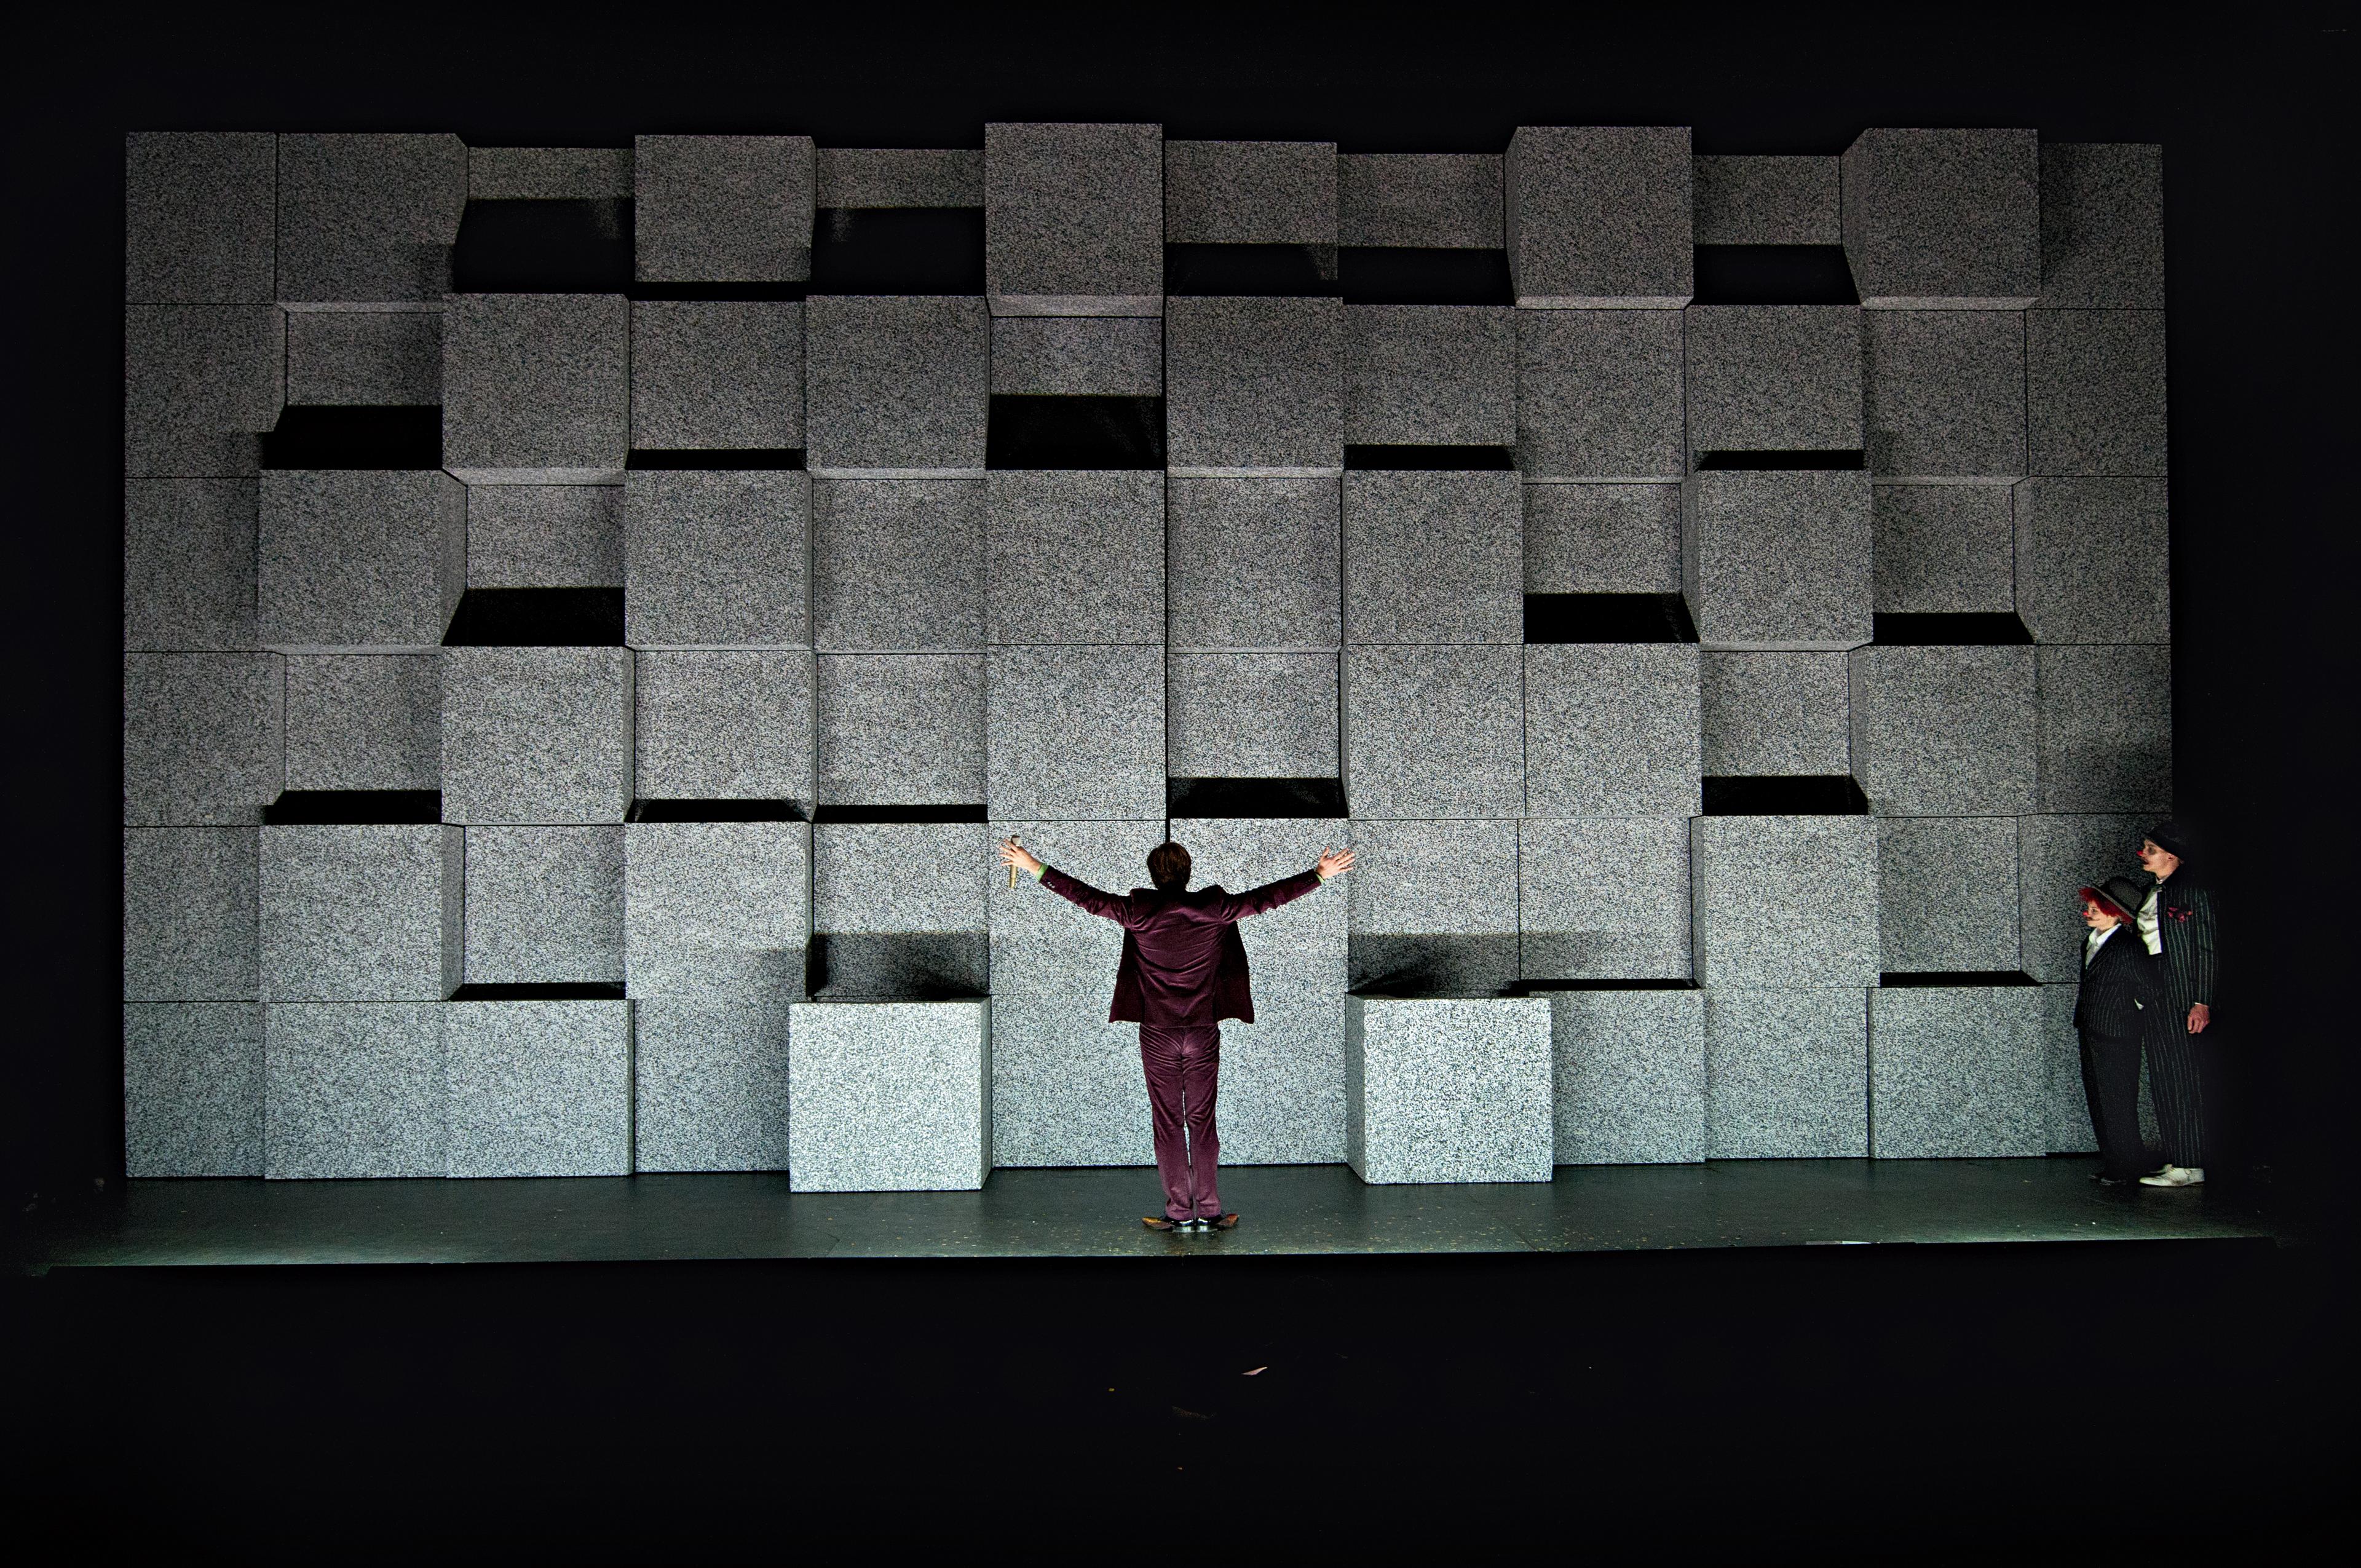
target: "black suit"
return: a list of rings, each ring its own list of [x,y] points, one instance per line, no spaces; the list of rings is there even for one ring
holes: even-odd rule
[[[2175,1166],[2202,1168],[2204,1162],[2203,1128],[2205,1116],[2200,1063],[2200,1037],[2189,1034],[2187,1021],[2192,1004],[2213,1003],[2216,971],[2214,908],[2210,892],[2178,876],[2162,883],[2158,890],[2158,927],[2163,951],[2156,962],[2160,995],[2147,1032],[2149,1076],[2167,1160]]]
[[[2081,1066],[2091,1117],[2108,1176],[2121,1179],[2136,1177],[2148,1168],[2139,1133],[2137,1105],[2142,1042],[2163,1003],[2158,963],[2148,956],[2132,922],[2120,923],[2093,955],[2086,952],[2073,1018],[2081,1041]]]

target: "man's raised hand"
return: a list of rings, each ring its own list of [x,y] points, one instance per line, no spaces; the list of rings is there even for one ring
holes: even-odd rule
[[[1013,837],[1000,841],[998,846],[1000,863],[1021,871],[1029,875],[1038,873],[1044,863],[1023,849]]]
[[[1316,865],[1316,872],[1324,882],[1343,873],[1351,868],[1354,862],[1354,852],[1348,849],[1341,851],[1332,850],[1323,852]]]

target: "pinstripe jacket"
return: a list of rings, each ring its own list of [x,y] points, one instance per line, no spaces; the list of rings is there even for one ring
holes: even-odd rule
[[[2171,1018],[2185,1019],[2192,1003],[2213,1003],[2217,978],[2215,911],[2210,889],[2172,879],[2160,884],[2158,918],[2162,951],[2157,964],[2163,1002]]]
[[[2162,1005],[2158,962],[2148,956],[2132,922],[2122,923],[2082,969],[2073,1017],[2075,1026],[2085,1033],[2122,1039],[2138,1039],[2150,1013]]]

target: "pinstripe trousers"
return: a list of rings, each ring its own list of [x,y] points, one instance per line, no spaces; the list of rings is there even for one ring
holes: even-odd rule
[[[2203,1141],[2204,1111],[2199,1058],[2200,1037],[2188,1033],[2188,1006],[2156,1008],[2147,1032],[2147,1052],[2150,1083],[2165,1158],[2170,1165],[2201,1168],[2204,1162]]]

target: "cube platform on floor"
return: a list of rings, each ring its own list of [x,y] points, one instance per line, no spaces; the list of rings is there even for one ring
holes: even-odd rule
[[[257,1177],[263,1174],[262,1008],[252,1002],[127,1003],[123,1010],[125,1175],[135,1179],[177,1177]]]
[[[264,1176],[273,1179],[432,1177],[446,1175],[445,1004],[440,1002],[271,1003],[264,1010]]]
[[[635,999],[631,1003],[633,1027],[632,1098],[633,1168],[644,1172],[784,1170],[788,1167],[788,1054],[791,992],[724,986],[697,992]]]
[[[2038,1156],[2048,1152],[2048,1070],[2044,1052],[2041,988],[2030,984],[1951,988],[1918,987],[1870,990],[1870,1155],[1881,1158],[1982,1158]]]
[[[1860,1158],[1868,1155],[1867,988],[1741,989],[1715,987],[1706,990],[1707,1157],[1712,1159],[1783,1158]]]
[[[1550,992],[1554,1065],[1555,1162],[1563,1165],[1691,1163],[1707,1157],[1705,995],[1692,989],[1573,990]]]
[[[502,1000],[452,1002],[445,1013],[447,1169],[452,1177],[622,1176],[631,1173],[631,1003],[619,1000]]]
[[[1348,996],[1345,1018],[1346,1163],[1367,1183],[1548,1181],[1554,1163],[1554,1107],[1550,1003],[1546,998],[1407,999]]]
[[[990,1003],[980,1000],[920,1003],[798,1003],[791,1007],[788,1128],[790,1186],[796,1191],[969,1190],[981,1188],[992,1170]]]

